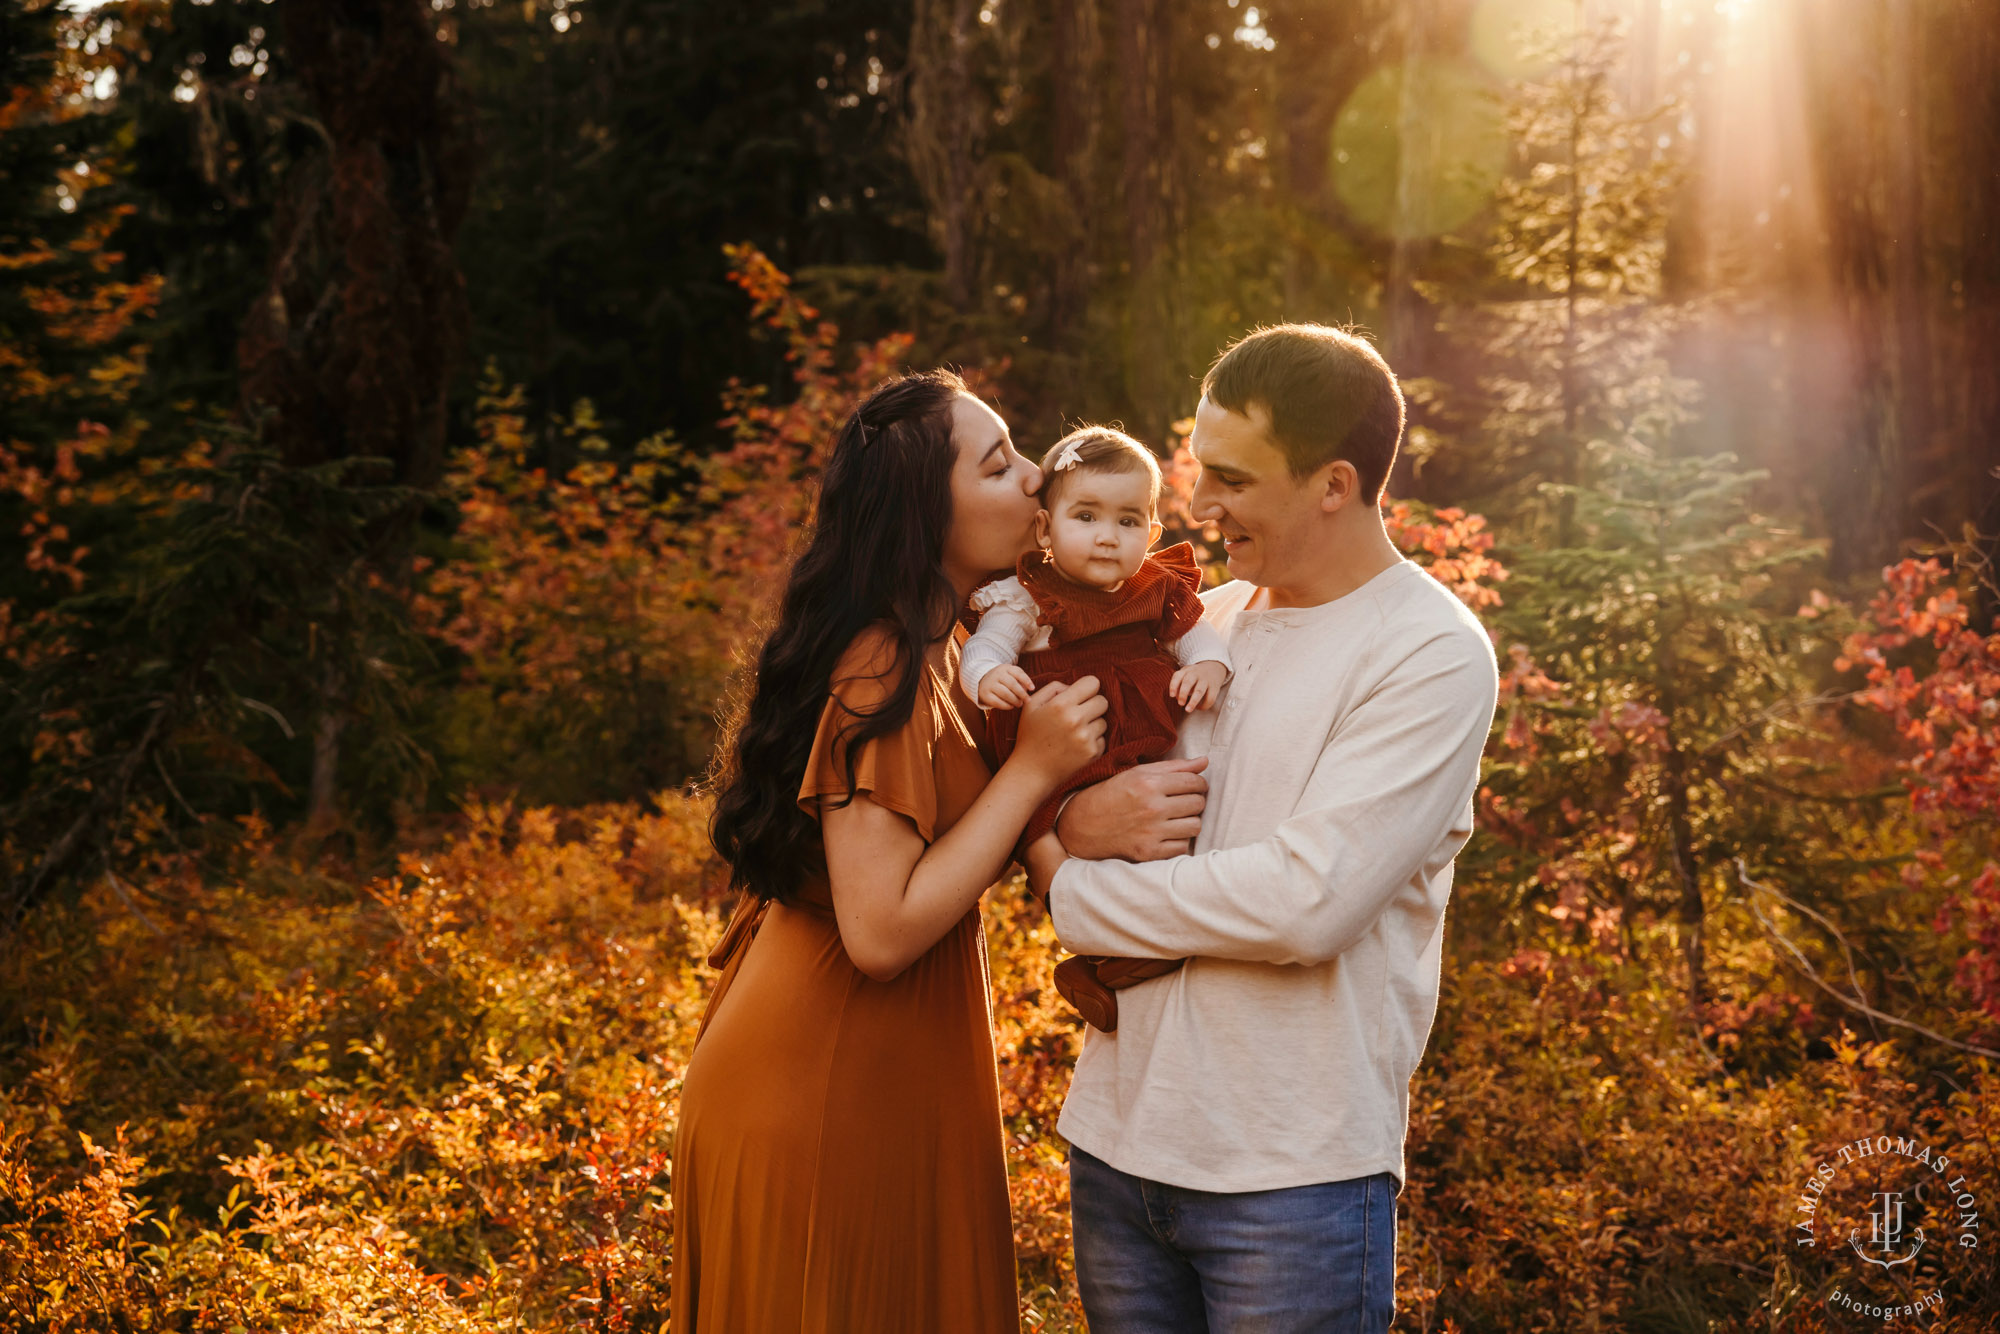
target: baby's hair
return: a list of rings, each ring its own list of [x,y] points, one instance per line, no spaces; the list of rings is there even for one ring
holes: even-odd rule
[[[1053,512],[1063,480],[1080,472],[1103,474],[1147,474],[1150,480],[1150,505],[1156,507],[1162,488],[1162,474],[1153,453],[1141,442],[1119,430],[1103,426],[1083,426],[1067,435],[1048,451],[1043,460],[1044,480],[1040,496],[1043,507]]]

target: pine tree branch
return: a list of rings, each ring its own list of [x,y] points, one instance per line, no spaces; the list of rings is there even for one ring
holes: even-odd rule
[[[112,779],[99,789],[87,807],[46,851],[34,871],[11,887],[5,915],[16,924],[54,878],[67,869],[86,849],[88,837],[104,818],[122,805],[126,792],[143,761],[150,755],[166,721],[176,712],[173,700],[161,700],[141,736],[121,759]]]

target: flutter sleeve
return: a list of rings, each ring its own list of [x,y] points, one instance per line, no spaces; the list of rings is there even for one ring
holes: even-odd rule
[[[1147,561],[1161,568],[1167,579],[1162,617],[1156,633],[1161,643],[1171,643],[1182,639],[1202,621],[1204,606],[1200,597],[1202,573],[1191,543],[1183,542],[1147,556]]]
[[[817,820],[822,796],[844,799],[848,792],[846,761],[850,748],[847,740],[868,714],[883,706],[905,670],[922,673],[912,713],[903,725],[852,750],[855,792],[911,819],[926,843],[934,841],[938,807],[934,759],[940,729],[928,677],[921,662],[898,664],[896,638],[880,624],[866,628],[855,640],[835,668],[798,794],[799,806]]]
[[[964,644],[961,655],[960,684],[969,700],[977,701],[979,687],[986,675],[999,666],[1015,663],[1038,629],[1038,609],[1033,597],[1016,576],[983,584],[969,599],[972,609],[981,613],[977,629]]]

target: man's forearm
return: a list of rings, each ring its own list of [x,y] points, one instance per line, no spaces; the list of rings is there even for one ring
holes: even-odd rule
[[[1329,738],[1289,816],[1259,840],[1142,866],[1090,860],[1067,865],[1051,882],[1053,922],[1065,946],[1080,953],[1169,958],[1190,955],[1275,963],[1318,963],[1336,957],[1367,932],[1395,898],[1411,887],[1423,893],[1423,868],[1435,858],[1451,859],[1470,833],[1472,799],[1495,687],[1490,660],[1476,660],[1447,645],[1436,664],[1418,664],[1392,686],[1381,687]]]
[[[1064,946],[1074,952],[1152,958],[1200,956],[1282,964],[1316,964],[1338,956],[1369,930],[1394,898],[1413,881],[1433,847],[1383,836],[1379,830],[1316,839],[1296,827],[1252,845],[1144,864],[1111,861],[1057,860],[1049,865],[1049,901],[1054,925]]]

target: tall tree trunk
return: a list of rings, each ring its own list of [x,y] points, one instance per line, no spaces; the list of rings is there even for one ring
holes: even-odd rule
[[[1967,0],[1949,15],[1956,64],[1952,105],[1958,110],[1955,161],[1959,193],[1957,301],[1961,331],[1957,392],[1963,415],[1956,470],[1963,483],[1959,517],[1983,534],[1986,558],[2000,563],[2000,376],[1994,369],[2000,366],[2000,23],[1988,5]],[[2000,606],[1984,606],[1988,615],[2000,615]]]
[[[264,291],[245,320],[237,347],[245,411],[289,465],[306,466],[359,455],[389,459],[392,481],[424,489],[435,485],[443,469],[447,392],[467,336],[467,301],[451,244],[468,207],[474,147],[472,121],[427,0],[279,0],[287,51],[324,141],[324,152],[300,164],[285,185],[274,218],[271,271]],[[312,768],[311,823],[323,829],[334,823],[342,706],[337,687],[322,673]],[[414,514],[404,513],[377,537],[383,572],[400,576]]]
[[[1081,330],[1090,298],[1092,245],[1090,221],[1095,215],[1094,165],[1099,102],[1096,93],[1100,61],[1098,0],[1055,0],[1051,52],[1053,173],[1072,212],[1071,233],[1058,258],[1051,287],[1051,337],[1058,349],[1070,349]]]
[[[1670,303],[1683,303],[1712,290],[1708,221],[1711,184],[1721,179],[1729,147],[1729,127],[1720,113],[1718,40],[1719,20],[1710,7],[1698,6],[1691,16],[1693,21],[1681,39],[1688,54],[1690,71],[1682,88],[1692,114],[1694,128],[1690,184],[1677,192],[1667,222],[1661,275],[1663,298]],[[1688,350],[1700,352],[1706,345],[1697,338]],[[1651,109],[1649,103],[1631,109],[1639,115]]]
[[[1398,165],[1390,263],[1384,301],[1387,326],[1386,353],[1399,372],[1409,373],[1404,364],[1413,360],[1421,341],[1422,303],[1413,286],[1419,263],[1430,242],[1422,223],[1437,156],[1429,143],[1433,130],[1431,97],[1435,90],[1424,72],[1431,49],[1430,27],[1433,7],[1430,0],[1407,0],[1401,7],[1402,76],[1399,83],[1397,138]]]
[[[1266,23],[1278,45],[1268,56],[1272,81],[1270,137],[1279,181],[1291,204],[1319,227],[1343,231],[1354,245],[1373,245],[1376,239],[1354,227],[1329,190],[1333,132],[1339,112],[1374,63],[1374,50],[1385,40],[1381,34],[1392,22],[1379,3],[1290,6],[1268,16]],[[1301,230],[1286,249],[1283,299],[1289,316],[1310,319],[1323,277],[1315,231]]]
[[[340,739],[345,725],[339,672],[329,664],[321,674],[319,710],[314,725],[307,814],[303,833],[308,842],[327,837],[339,823],[338,778]]]
[[[1923,173],[1928,144],[1921,74],[1927,70],[1918,5],[1889,0],[1887,16],[1885,134],[1888,228],[1887,278],[1894,344],[1891,383],[1896,457],[1906,470],[1923,469],[1932,447],[1934,390],[1929,265]],[[1914,510],[1926,499],[1937,500],[1952,487],[1946,477],[1910,475],[1905,482]]]
[[[1902,0],[1878,0],[1843,11],[1851,20],[1834,25],[1807,6],[1799,11],[1809,97],[1807,117],[1813,136],[1834,292],[1833,347],[1814,350],[1818,366],[1805,367],[1806,374],[1832,375],[1827,387],[1838,415],[1819,501],[1831,536],[1829,572],[1838,579],[1872,570],[1891,558],[1907,528],[1907,465],[1897,434],[1897,388],[1887,220],[1877,210],[1877,186],[1888,172],[1885,147],[1891,132],[1869,113],[1886,101],[1889,77],[1884,53],[1892,11]]]
[[[244,399],[253,413],[270,410],[264,429],[289,463],[300,465],[363,454],[389,458],[397,481],[416,486],[435,484],[443,464],[446,391],[467,334],[466,297],[451,245],[469,202],[474,141],[471,118],[426,0],[279,0],[288,53],[327,145],[287,182],[274,225],[272,271],[265,291],[245,321],[238,351]]]
[[[1188,407],[1176,374],[1176,265],[1181,208],[1173,114],[1172,0],[1117,0],[1115,15],[1123,134],[1121,172],[1130,278],[1125,346],[1125,381],[1137,435],[1156,446],[1164,444],[1169,423]]]
[[[984,111],[973,77],[972,50],[977,31],[976,0],[916,0],[910,39],[908,99],[904,138],[905,157],[929,204],[932,225],[944,258],[946,296],[955,308],[966,312],[975,306],[979,267],[976,191]]]

